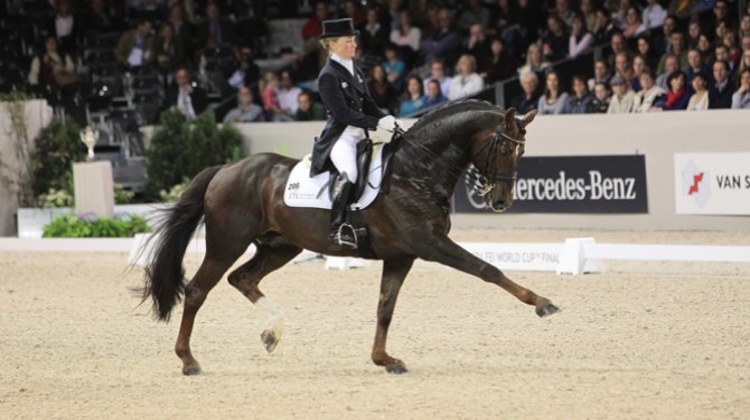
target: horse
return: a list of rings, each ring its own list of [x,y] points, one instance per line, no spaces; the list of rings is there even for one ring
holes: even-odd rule
[[[513,107],[504,111],[485,101],[465,100],[450,103],[425,115],[402,135],[391,158],[387,193],[382,191],[370,206],[359,211],[358,217],[368,225],[375,258],[383,261],[375,337],[371,355],[373,363],[396,375],[407,372],[406,363],[385,351],[388,331],[401,286],[417,258],[443,264],[499,286],[524,303],[535,307],[536,314],[542,318],[560,310],[550,300],[515,283],[501,271],[465,250],[448,237],[451,226],[449,211],[451,196],[466,169],[473,164],[479,172],[486,204],[499,213],[513,203],[513,191],[519,161],[524,152],[526,127],[534,120],[536,110],[519,117]],[[166,211],[154,237],[153,257],[146,266],[142,296],[144,302],[151,297],[155,319],[168,323],[173,307],[184,297],[184,309],[174,351],[183,363],[182,374],[199,374],[202,369],[190,350],[190,339],[197,313],[211,290],[252,243],[258,248],[253,257],[228,275],[228,282],[258,307],[270,314],[271,324],[260,336],[267,352],[272,352],[281,338],[283,319],[281,311],[258,287],[264,277],[289,262],[304,249],[332,256],[359,256],[355,250],[328,243],[329,211],[324,209],[293,208],[285,205],[283,199],[286,180],[297,160],[269,153],[252,155],[234,164],[210,167],[196,175],[177,203]],[[191,280],[185,284],[182,262],[190,238],[202,219],[205,224],[206,253],[201,265]]]

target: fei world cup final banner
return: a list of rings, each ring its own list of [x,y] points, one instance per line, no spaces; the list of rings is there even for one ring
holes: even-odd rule
[[[617,155],[615,156],[573,156],[523,157],[520,164],[514,191],[515,200],[508,213],[648,213],[648,208],[645,159],[644,155]],[[454,195],[454,211],[459,212],[489,212],[479,196],[469,190],[464,182],[460,182]]]
[[[675,190],[675,208],[677,214],[726,215],[750,215],[750,153],[741,153],[687,153],[675,154],[674,162]]]

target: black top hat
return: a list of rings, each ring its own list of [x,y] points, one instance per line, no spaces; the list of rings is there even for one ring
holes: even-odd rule
[[[320,38],[324,38],[346,36],[355,36],[359,34],[359,31],[354,29],[352,18],[343,18],[345,19],[327,20],[323,21],[323,32]]]

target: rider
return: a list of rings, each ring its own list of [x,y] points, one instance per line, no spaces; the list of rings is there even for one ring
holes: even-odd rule
[[[333,244],[341,246],[353,246],[354,242],[353,232],[349,229],[340,229],[345,221],[347,208],[353,198],[354,187],[357,177],[356,155],[358,142],[368,137],[368,131],[373,131],[373,137],[388,141],[398,122],[393,116],[383,113],[378,107],[369,93],[364,75],[353,63],[356,47],[356,36],[360,32],[354,29],[352,19],[323,20],[323,31],[320,42],[329,53],[329,59],[321,71],[317,80],[321,99],[327,110],[329,117],[327,123],[320,136],[315,142],[312,155],[311,176],[336,168],[339,175],[333,194],[329,241]]]

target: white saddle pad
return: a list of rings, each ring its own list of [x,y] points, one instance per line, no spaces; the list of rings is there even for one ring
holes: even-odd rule
[[[286,185],[284,196],[284,202],[287,206],[294,207],[331,209],[332,203],[329,194],[329,180],[330,176],[328,172],[319,174],[312,178],[309,177],[311,161],[309,154],[294,166]],[[383,149],[382,144],[375,143],[366,186],[362,195],[358,201],[350,205],[350,209],[356,210],[363,209],[370,205],[378,195],[382,182],[383,170],[382,153]]]

